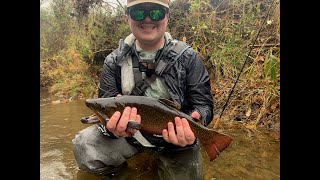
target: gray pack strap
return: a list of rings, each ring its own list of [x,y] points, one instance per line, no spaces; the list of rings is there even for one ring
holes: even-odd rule
[[[188,49],[189,47],[190,49],[190,46],[183,42],[179,41],[175,43],[171,50],[175,52],[177,55],[175,59],[176,61],[184,52],[184,51]]]
[[[142,74],[139,69],[139,62],[138,58],[134,55],[130,57],[132,57],[133,72],[134,76],[134,81],[136,82],[138,82],[142,81]]]
[[[173,50],[177,53],[179,54],[174,58],[174,63],[179,57],[180,59],[180,57],[187,49],[191,48],[191,47],[187,45],[185,48],[184,48],[179,52],[180,51],[175,51],[175,47]]]
[[[180,58],[183,53],[188,49],[191,47],[187,45],[186,47],[184,46],[180,46],[176,45],[172,50],[178,54],[174,59],[172,64],[171,62],[169,65],[168,60],[166,60],[160,59],[157,65],[156,64],[155,73],[160,76],[163,72],[167,71],[173,64],[174,63],[176,62],[178,58]]]
[[[139,69],[139,60],[137,56],[136,55],[132,55],[132,61],[134,77],[134,81],[136,82],[134,87],[133,88],[131,92],[131,95],[133,95],[139,96],[144,95],[143,94],[147,88],[151,86],[151,84],[155,81],[157,76],[154,74],[153,74],[149,77],[144,78],[146,79],[142,79],[142,73]]]
[[[174,59],[170,61],[167,59],[163,59],[164,57],[161,58],[156,65],[155,72],[149,77],[144,78],[146,79],[142,79],[142,74],[140,70],[139,69],[139,58],[134,55],[132,56],[132,60],[135,83],[135,85],[132,90],[131,95],[135,95],[138,96],[143,95],[143,94],[147,88],[151,86],[151,85],[156,79],[159,76],[164,72],[166,72],[178,59],[190,46],[185,43],[181,42],[177,42],[171,50],[172,51],[173,51],[177,54]],[[163,52],[166,53],[170,53],[168,52]]]
[[[153,73],[150,77],[146,77],[146,78],[136,83],[132,90],[131,95],[139,96],[143,95],[143,94],[147,88],[151,86],[152,83],[156,80],[157,76],[154,74]]]
[[[168,61],[163,61],[165,60],[160,59],[156,66],[155,71],[156,74],[161,75],[168,65]]]

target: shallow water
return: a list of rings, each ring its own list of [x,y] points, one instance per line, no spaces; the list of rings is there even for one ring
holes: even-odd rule
[[[51,102],[60,99],[50,94],[45,90],[41,90],[40,97],[40,178],[44,180],[50,179],[73,180],[90,180],[107,179],[109,178],[93,175],[79,170],[74,160],[72,149],[71,142],[77,132],[88,126],[80,122],[80,118],[86,116],[93,114],[84,104],[84,100],[77,100],[66,103],[59,103],[55,104]],[[235,179],[256,180],[276,180],[280,179],[280,140],[275,136],[271,136],[270,132],[258,131],[253,131],[242,127],[241,123],[223,123],[220,129],[225,133],[233,137],[234,139],[229,148],[222,152],[220,156],[213,162],[208,160],[204,151],[202,151],[203,157],[205,180]],[[125,171],[125,177],[131,177],[121,179],[156,179],[157,174],[155,161],[151,155],[143,153],[131,158],[128,162],[128,167]],[[112,178],[116,180],[121,178]]]

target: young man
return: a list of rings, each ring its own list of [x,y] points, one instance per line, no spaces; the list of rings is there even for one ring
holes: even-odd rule
[[[210,90],[210,82],[208,73],[202,61],[194,50],[185,43],[173,39],[166,30],[170,15],[168,0],[127,0],[126,15],[132,34],[120,41],[118,49],[108,55],[104,63],[99,85],[99,97],[110,97],[122,95],[142,95],[157,98],[165,98],[171,100],[180,106],[182,111],[197,119],[201,119],[201,123],[206,126],[210,123],[213,117],[213,100]],[[174,124],[169,121],[167,129],[163,129],[162,136],[136,131],[133,137],[126,129],[129,120],[142,121],[137,107],[126,107],[123,112],[115,112],[106,125],[93,125],[79,132],[73,141],[73,150],[76,161],[80,169],[88,172],[105,174],[113,173],[125,165],[128,158],[146,150],[154,152],[158,165],[158,174],[161,179],[203,179],[202,163],[199,144],[186,119],[175,117]]]

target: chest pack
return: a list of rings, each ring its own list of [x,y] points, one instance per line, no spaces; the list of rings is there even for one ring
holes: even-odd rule
[[[131,57],[132,58],[132,62],[134,78],[135,84],[131,92],[131,95],[142,96],[145,91],[148,87],[151,87],[151,84],[155,81],[157,77],[161,76],[162,73],[168,71],[170,68],[181,56],[190,46],[185,43],[181,41],[172,40],[172,41],[159,52],[160,54],[156,56],[156,60],[155,63],[142,61],[139,57],[135,50]],[[142,76],[142,72],[145,72],[146,76],[144,79]]]

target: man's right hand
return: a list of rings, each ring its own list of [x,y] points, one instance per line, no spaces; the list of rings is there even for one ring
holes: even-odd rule
[[[141,120],[141,116],[137,114],[137,109],[134,107],[126,107],[123,112],[121,117],[121,113],[118,111],[115,112],[109,120],[106,125],[106,128],[116,136],[119,137],[126,137],[133,136],[131,135],[135,132],[130,131],[127,129],[127,125],[129,120],[133,120],[140,124]]]

